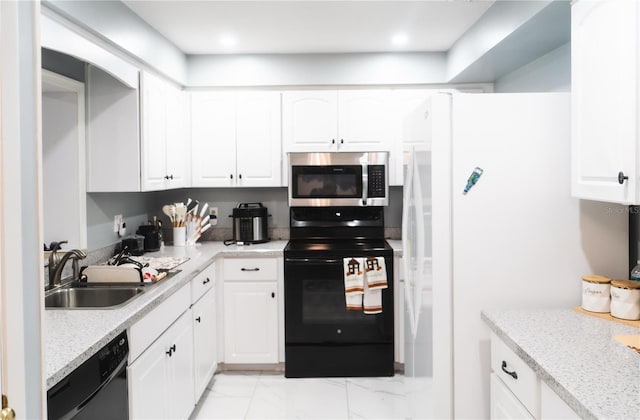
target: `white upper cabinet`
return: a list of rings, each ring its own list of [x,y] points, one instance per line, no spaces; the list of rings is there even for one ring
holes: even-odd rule
[[[239,186],[282,186],[281,175],[281,127],[280,92],[239,92],[237,98],[236,121],[236,158],[237,182]]]
[[[183,97],[185,93],[161,79],[147,72],[142,72],[141,78],[142,162],[142,191],[148,191],[175,188],[181,188],[189,186],[188,167],[189,147],[189,132],[186,122],[188,115],[188,103]]]
[[[434,90],[420,89],[412,89],[400,90],[393,90],[392,96],[393,110],[394,117],[393,126],[394,137],[398,137],[403,145],[418,145],[430,144],[432,135],[431,130],[431,119],[429,113],[429,97],[433,94]]]
[[[393,126],[393,109],[391,105],[391,94],[389,90],[356,90],[352,91],[338,91],[338,98],[338,138],[338,151],[389,151],[392,144]]]
[[[190,119],[190,105],[189,97],[187,93],[169,84],[166,95],[167,102],[166,107],[167,116],[166,123],[166,171],[170,177],[168,184],[170,188],[182,188],[190,186],[190,160],[191,134],[189,121]]]
[[[336,91],[316,90],[318,91],[296,91],[284,92],[282,99],[283,142],[285,151],[328,151],[337,149],[338,133],[338,122],[337,118],[338,108],[338,96]]]
[[[429,110],[429,98],[434,90],[420,89],[399,89],[393,91],[391,101],[393,106],[392,117],[392,136],[393,142],[390,157],[390,185],[403,185],[403,166],[406,153],[412,146],[423,145],[430,149],[432,135],[431,118]]]
[[[87,67],[87,104],[86,149],[87,192],[140,192],[140,140],[139,117],[139,93],[137,88],[130,88],[108,73],[97,67],[91,65]]]
[[[192,187],[281,186],[281,147],[280,92],[193,92],[192,97]]]
[[[369,90],[335,91],[316,90],[314,91],[292,91],[283,93],[283,143],[285,152],[298,151],[388,151],[391,143],[391,121],[390,90]]]
[[[638,127],[639,105],[638,64],[640,7],[636,1],[613,0],[595,1],[579,0],[572,5],[572,195],[579,198],[628,204],[638,204],[640,200],[638,192]]]

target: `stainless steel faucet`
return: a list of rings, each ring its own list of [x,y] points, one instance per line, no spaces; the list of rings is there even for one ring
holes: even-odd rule
[[[62,244],[67,243],[67,241],[61,241],[54,246],[49,256],[49,287],[50,289],[61,284],[61,280],[62,272],[67,261],[71,259],[73,263],[73,279],[77,278],[79,274],[79,260],[86,258],[86,254],[83,250],[74,249],[67,251],[61,258],[57,253],[57,252]]]

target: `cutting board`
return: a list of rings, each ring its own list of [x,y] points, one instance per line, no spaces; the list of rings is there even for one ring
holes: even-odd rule
[[[628,325],[633,327],[640,328],[640,320],[634,321],[627,320],[616,318],[610,315],[610,313],[599,313],[587,311],[579,306],[572,309],[576,312],[599,318]]]

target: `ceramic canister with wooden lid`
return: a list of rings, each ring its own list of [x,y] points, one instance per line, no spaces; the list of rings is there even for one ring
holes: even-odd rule
[[[588,311],[602,313],[606,313],[610,311],[610,287],[611,279],[607,277],[598,275],[586,275],[582,277],[582,308]]]
[[[629,320],[640,320],[640,282],[631,280],[611,280],[611,305],[610,307],[611,315],[617,318]]]

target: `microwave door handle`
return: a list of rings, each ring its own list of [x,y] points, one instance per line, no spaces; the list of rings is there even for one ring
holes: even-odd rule
[[[362,163],[362,169],[363,173],[362,178],[362,205],[365,206],[368,204],[368,164],[366,163]]]

